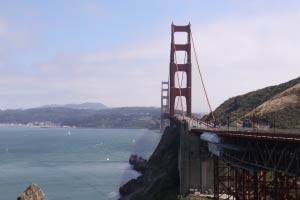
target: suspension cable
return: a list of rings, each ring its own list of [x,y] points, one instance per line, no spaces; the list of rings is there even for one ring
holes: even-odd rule
[[[209,101],[209,100],[205,86],[202,74],[200,68],[198,60],[196,51],[193,38],[192,31],[191,32],[191,38],[194,52],[197,65],[199,74],[200,76],[201,81],[203,89],[205,94],[206,100],[207,102],[211,113],[214,121],[214,123],[216,119],[215,118],[214,114],[212,110],[211,105]]]

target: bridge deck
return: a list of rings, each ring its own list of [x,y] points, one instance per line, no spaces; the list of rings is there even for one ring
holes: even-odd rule
[[[237,137],[246,138],[259,139],[272,140],[285,141],[300,142],[300,130],[282,129],[276,129],[266,128],[262,129],[256,128],[232,127],[227,127],[223,126],[219,127],[214,127],[214,125],[213,124],[209,124],[200,120],[200,119],[188,117],[184,117],[177,115],[174,118],[179,121],[184,121],[188,123],[190,128],[190,131],[198,133],[208,132],[210,133],[214,133],[221,136],[228,137]]]
[[[231,130],[235,128],[231,128],[227,129],[215,128],[216,129],[211,128],[205,129],[197,128],[193,129],[192,127],[191,131],[200,133],[207,132],[214,133],[221,136],[238,137],[249,138],[256,139],[277,140],[283,141],[287,141],[300,142],[300,133],[292,132],[288,132],[268,131],[264,131],[256,129],[248,130],[241,130],[239,129],[235,130]]]

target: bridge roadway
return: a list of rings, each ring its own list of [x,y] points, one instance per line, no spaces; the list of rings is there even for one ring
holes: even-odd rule
[[[247,138],[258,139],[272,140],[281,141],[300,142],[300,129],[283,129],[261,128],[248,128],[240,127],[214,126],[214,124],[208,123],[201,121],[201,119],[193,117],[189,117],[185,116],[183,117],[180,115],[175,115],[174,118],[179,121],[186,121],[189,125],[189,131],[197,133],[202,133],[204,132],[209,133],[213,133],[220,136],[229,137]]]

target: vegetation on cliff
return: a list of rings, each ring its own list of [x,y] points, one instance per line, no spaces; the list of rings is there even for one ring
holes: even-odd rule
[[[246,94],[233,97],[227,100],[218,107],[216,109],[214,112],[216,119],[223,125],[227,124],[228,117],[230,123],[241,123],[246,120],[255,118],[256,122],[261,124],[270,125],[271,127],[275,125],[278,128],[300,128],[300,82],[300,77],[292,80],[275,86],[268,87],[254,91],[250,92]],[[211,114],[203,118],[206,120],[211,120]]]

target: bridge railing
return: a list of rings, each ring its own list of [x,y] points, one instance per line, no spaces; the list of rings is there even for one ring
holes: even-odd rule
[[[295,134],[299,134],[300,136],[300,129],[286,129],[272,128],[265,126],[248,127],[236,126],[220,126],[216,124],[211,123],[202,121],[201,119],[195,117],[191,117],[183,116],[179,114],[177,114],[174,116],[177,120],[181,121],[185,121],[189,124],[189,128],[192,129],[199,129],[212,131],[216,131],[243,132],[248,132],[255,133],[253,132],[268,133],[278,133]]]
[[[225,126],[217,126],[215,127],[206,127],[206,129],[213,130],[229,131],[234,132],[232,131],[241,132],[258,132],[275,133],[299,133],[300,135],[300,129],[290,129],[268,128],[261,128],[257,127],[253,128],[249,127],[235,127],[229,126],[231,127]]]
[[[236,126],[220,126],[216,124],[211,123],[202,121],[201,119],[193,117],[186,117],[183,119],[189,123],[190,130],[191,129],[198,129],[196,128],[211,130],[226,131],[235,132],[233,131],[240,132],[256,132],[275,133],[296,133],[300,134],[300,128],[290,129],[286,129],[272,128],[265,126],[248,127]],[[182,116],[181,119],[183,120]]]

